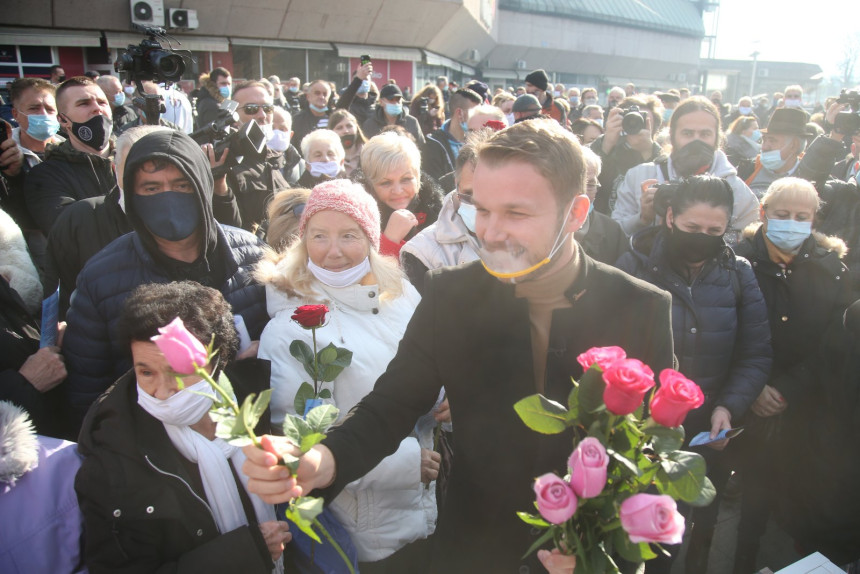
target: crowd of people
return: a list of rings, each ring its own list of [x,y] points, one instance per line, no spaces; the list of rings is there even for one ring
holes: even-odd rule
[[[342,91],[325,79],[267,78],[236,81],[225,67],[205,73],[192,93],[147,82],[130,84],[112,76],[14,80],[9,87],[12,124],[0,146],[0,321],[0,571],[320,572],[325,571],[276,507],[303,493],[324,495],[329,520],[342,532],[349,555],[361,572],[573,572],[575,558],[547,547],[524,559],[537,534],[515,516],[531,506],[532,479],[556,468],[570,450],[571,435],[548,437],[529,432],[513,410],[514,402],[537,391],[562,404],[582,370],[575,358],[590,347],[615,345],[657,370],[674,366],[700,386],[706,400],[685,421],[685,448],[702,454],[718,497],[708,508],[681,507],[689,522],[684,569],[691,574],[706,573],[719,503],[726,494],[742,498],[734,574],[759,570],[758,547],[771,515],[804,553],[819,551],[850,572],[860,571],[860,456],[860,381],[856,367],[860,327],[860,208],[857,178],[860,123],[843,121],[857,106],[836,97],[809,113],[797,84],[770,98],[741,97],[736,106],[680,88],[646,95],[631,84],[609,90],[603,107],[594,88],[553,85],[544,69],[528,73],[523,86],[493,89],[477,79],[459,87],[443,76],[412,93],[392,80],[378,87],[371,62],[362,62]],[[229,375],[237,399],[271,388],[271,405],[257,427],[265,448],[232,446],[215,436],[211,390],[202,378],[187,377],[182,387],[153,337],[177,316],[197,339],[219,350],[208,372]],[[303,455],[282,435],[285,418],[303,414],[295,397],[307,374],[293,354],[292,342],[347,346],[354,358],[324,394],[341,412],[325,440]],[[328,323],[312,333],[291,319],[297,307],[308,304],[328,305]],[[742,435],[689,448],[691,437],[742,428]],[[669,572],[681,549],[646,563],[647,574]],[[147,117],[146,94],[166,102],[160,118]],[[302,456],[295,476],[278,463],[285,454]]]

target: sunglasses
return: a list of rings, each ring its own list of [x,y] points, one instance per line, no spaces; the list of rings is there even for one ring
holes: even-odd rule
[[[269,114],[273,112],[274,106],[270,105],[247,104],[241,107],[245,113],[249,115],[256,115],[261,108],[265,114]]]

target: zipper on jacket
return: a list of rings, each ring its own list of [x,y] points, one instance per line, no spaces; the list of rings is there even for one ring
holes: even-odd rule
[[[168,472],[160,469],[149,459],[148,455],[144,455],[145,459],[150,466],[159,473],[163,475],[172,477],[180,481],[189,491],[209,512],[217,529],[217,522],[214,513],[208,503],[195,492],[186,481],[177,475]]]

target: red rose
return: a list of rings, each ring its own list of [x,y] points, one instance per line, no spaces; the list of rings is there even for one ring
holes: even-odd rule
[[[658,423],[667,427],[676,427],[682,424],[688,412],[701,406],[704,401],[704,395],[699,386],[680,373],[672,369],[665,369],[659,375],[660,385],[651,402],[651,416]]]
[[[613,346],[608,347],[594,347],[579,355],[577,360],[583,369],[587,370],[595,363],[605,372],[614,361],[626,359],[626,353],[621,347]]]
[[[612,413],[618,415],[626,415],[635,411],[642,403],[645,393],[655,385],[653,371],[646,365],[636,359],[623,359],[615,362],[601,375],[606,385],[603,396],[607,409]]]
[[[326,314],[330,311],[326,305],[305,305],[297,308],[295,313],[290,317],[304,328],[311,329],[319,327],[323,325],[326,318]]]
[[[419,225],[423,225],[426,221],[428,215],[424,212],[415,212],[414,214]]]

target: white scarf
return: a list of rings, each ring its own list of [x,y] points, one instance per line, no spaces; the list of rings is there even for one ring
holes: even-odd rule
[[[198,393],[210,388],[205,380],[188,387],[165,400],[155,399],[138,386],[138,402],[144,410],[162,422],[170,440],[183,457],[198,465],[207,502],[212,510],[219,531],[224,534],[248,523],[228,458],[232,463],[239,470],[246,459],[240,448],[232,446],[218,438],[211,441],[188,426],[199,421],[211,407],[212,399]],[[266,504],[257,496],[249,493],[259,523],[275,520],[274,508]],[[240,471],[239,476],[246,491],[248,479]]]

